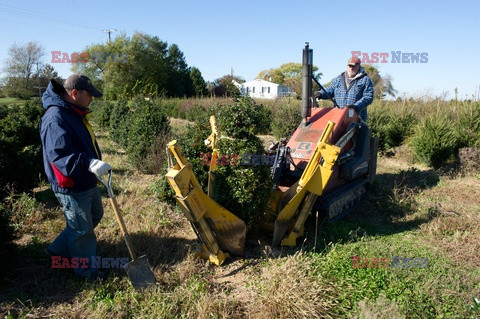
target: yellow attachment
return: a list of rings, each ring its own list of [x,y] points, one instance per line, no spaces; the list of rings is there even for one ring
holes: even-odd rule
[[[208,196],[211,197],[213,196],[213,186],[212,188],[214,176],[213,171],[217,170],[218,154],[218,150],[216,147],[218,132],[216,119],[213,114],[210,118],[210,124],[212,132],[204,143],[212,149],[212,154],[209,168],[208,177]]]
[[[333,171],[333,167],[340,153],[340,148],[327,143],[327,140],[331,133],[335,124],[329,121],[320,139],[312,156],[299,181],[290,188],[283,196],[287,198],[293,197],[283,208],[280,212],[275,222],[273,241],[274,246],[281,244],[287,246],[294,246],[298,237],[303,236],[304,228],[304,223],[314,204],[317,198],[321,195],[329,180]]]
[[[171,166],[166,176],[170,185],[174,190],[176,195],[176,199],[185,215],[187,219],[191,222],[192,226],[203,245],[203,251],[199,255],[220,266],[230,254],[235,255],[243,255],[246,232],[246,225],[242,220],[218,204],[204,193],[192,170],[192,166],[183,155],[176,141],[172,141],[167,146],[167,152]],[[175,158],[177,163],[173,164]]]
[[[217,148],[216,147],[216,143],[218,134],[217,124],[216,119],[214,115],[212,115],[209,120],[212,132],[209,136],[205,142],[206,145],[213,149]]]

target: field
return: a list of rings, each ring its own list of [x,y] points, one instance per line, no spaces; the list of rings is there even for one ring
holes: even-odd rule
[[[157,279],[157,285],[143,293],[134,292],[123,269],[113,269],[107,281],[91,283],[76,279],[70,269],[52,269],[50,260],[44,256],[43,250],[65,225],[62,213],[47,185],[35,188],[35,199],[25,195],[15,200],[13,205],[22,215],[16,217],[18,254],[9,261],[14,267],[2,278],[0,298],[0,316],[7,318],[47,317],[60,318],[356,318],[472,318],[480,316],[480,311],[472,299],[480,296],[480,203],[480,176],[476,174],[463,174],[453,169],[434,170],[411,163],[411,151],[405,147],[397,148],[389,157],[381,156],[378,163],[377,178],[368,195],[349,216],[334,224],[317,225],[312,215],[308,221],[306,239],[296,247],[275,252],[268,246],[269,236],[248,239],[245,259],[232,260],[222,267],[216,267],[194,257],[198,243],[190,226],[179,210],[157,201],[149,187],[158,176],[141,174],[128,163],[124,152],[104,134],[100,134],[99,139],[106,161],[112,164],[114,172],[114,189],[128,228],[138,251],[147,255]],[[96,230],[98,241],[98,254],[104,257],[129,257],[112,211],[105,196],[105,216]],[[391,267],[392,257],[409,258],[426,261],[426,267]],[[381,267],[378,260],[388,259],[386,268]],[[177,120],[172,123],[180,127],[185,121]]]
[[[25,103],[25,101],[20,99],[14,98],[0,98],[0,105],[21,105]]]

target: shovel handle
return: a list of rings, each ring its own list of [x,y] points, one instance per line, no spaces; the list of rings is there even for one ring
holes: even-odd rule
[[[138,259],[132,243],[125,224],[120,211],[119,207],[114,195],[113,191],[111,187],[112,175],[112,170],[109,170],[109,174],[108,183],[104,181],[101,177],[97,177],[100,182],[106,187],[111,204],[115,214],[116,219],[119,225],[126,244],[133,261]]]

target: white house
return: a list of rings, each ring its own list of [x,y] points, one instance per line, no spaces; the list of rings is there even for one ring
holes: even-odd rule
[[[248,95],[253,98],[275,99],[281,97],[290,96],[294,90],[284,85],[280,85],[275,83],[260,79],[254,79],[254,80],[242,83],[241,86],[241,91],[242,95]]]

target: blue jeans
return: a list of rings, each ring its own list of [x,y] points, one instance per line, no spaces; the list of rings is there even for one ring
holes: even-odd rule
[[[88,268],[73,268],[77,276],[86,278],[97,269],[91,269],[91,261],[96,254],[96,238],[94,229],[98,224],[103,216],[103,208],[99,189],[96,185],[95,187],[83,192],[68,194],[54,193],[63,208],[63,212],[66,220],[66,227],[49,246],[48,250],[54,255],[73,258],[88,258]]]

